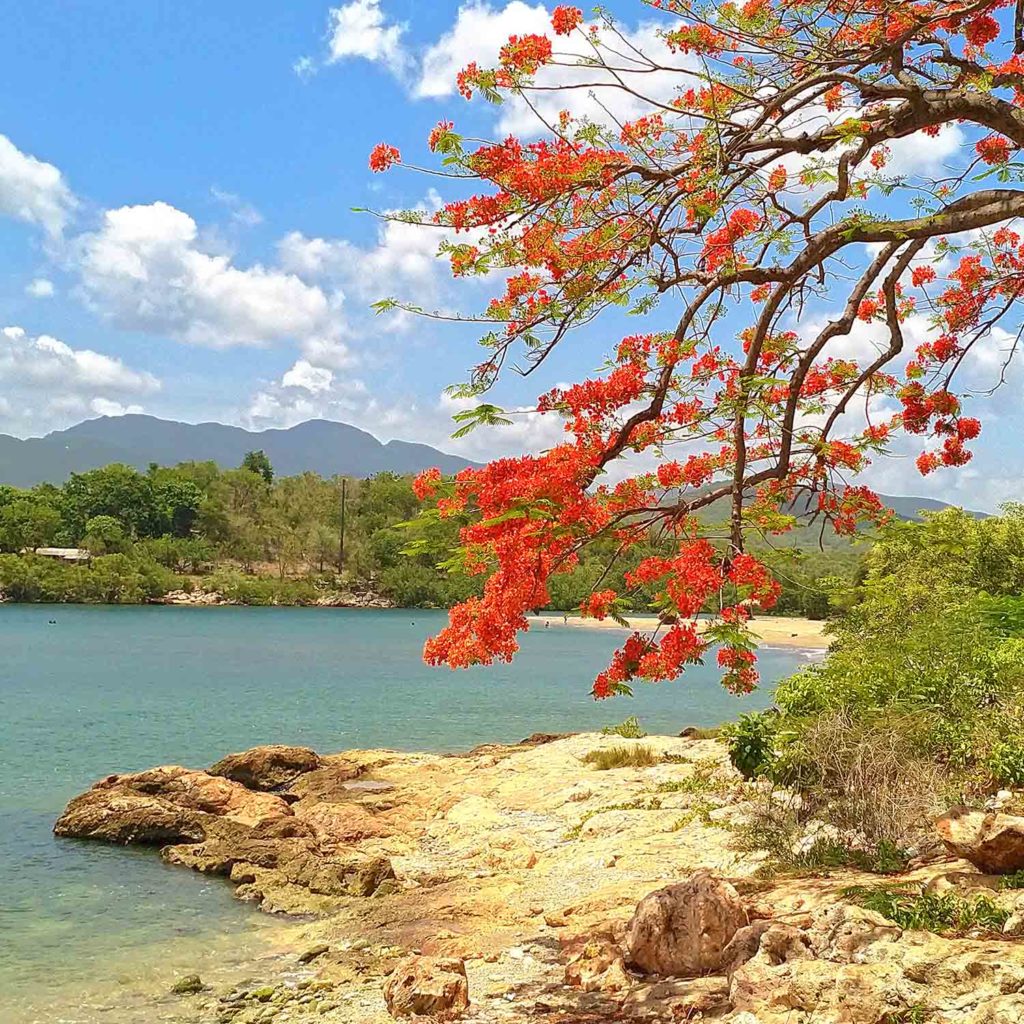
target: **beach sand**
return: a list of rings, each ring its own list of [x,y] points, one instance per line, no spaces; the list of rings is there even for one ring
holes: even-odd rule
[[[825,622],[796,617],[776,616],[760,616],[750,621],[750,628],[763,645],[773,647],[791,647],[805,649],[826,650],[829,642],[824,633]],[[544,614],[529,617],[533,628],[551,626],[596,629],[607,629],[622,630],[623,627],[610,618],[599,621],[592,618],[583,618],[577,615]],[[630,628],[643,632],[651,631],[659,625],[658,617],[649,615],[629,616]]]

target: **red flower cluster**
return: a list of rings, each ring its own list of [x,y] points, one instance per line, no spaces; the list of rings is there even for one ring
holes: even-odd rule
[[[998,165],[1008,163],[1010,156],[1010,142],[1004,137],[1000,135],[990,135],[979,141],[974,148],[985,164]]]
[[[520,36],[512,35],[500,51],[499,58],[502,67],[508,70],[529,75],[535,73],[540,66],[550,61],[552,56],[552,45],[550,39],[537,33]]]
[[[380,143],[372,150],[369,160],[369,167],[374,172],[382,172],[387,170],[394,164],[401,161],[399,150],[393,146],[384,143]]]
[[[576,7],[562,5],[555,8],[552,14],[552,25],[556,35],[568,35],[583,22],[583,11]]]
[[[758,230],[762,223],[762,216],[754,210],[741,208],[730,213],[726,225],[706,235],[703,256],[706,269],[712,273],[728,262],[736,262],[737,256],[734,244],[749,234]]]

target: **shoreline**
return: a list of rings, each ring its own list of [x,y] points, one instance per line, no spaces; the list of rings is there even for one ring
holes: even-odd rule
[[[342,603],[333,601],[290,603],[250,603],[228,600],[178,600],[158,599],[136,602],[70,602],[18,601],[0,598],[0,607],[30,607],[51,608],[74,607],[115,608],[221,608],[288,609],[401,612],[405,613],[446,612],[450,609],[391,605],[383,603]],[[824,632],[825,620],[814,620],[792,616],[762,616],[750,619],[750,626],[761,647],[799,649],[811,651],[826,651],[830,641]],[[629,626],[625,627],[611,619],[598,620],[583,617],[576,613],[543,612],[526,616],[531,628],[561,627],[626,632],[632,631],[651,632],[663,624],[653,615],[629,616]]]
[[[763,647],[777,647],[824,651],[829,647],[829,639],[824,633],[826,621],[787,616],[761,616],[750,619],[750,628]],[[654,615],[638,615],[628,617],[629,627],[625,627],[609,618],[602,620],[545,612],[529,618],[531,626],[612,630],[623,632],[634,630],[645,632],[652,631],[663,623]]]
[[[467,1024],[555,1024],[563,1021],[708,1019],[786,1024],[793,1006],[787,994],[812,991],[811,1005],[824,1024],[849,1022],[851,994],[872,1012],[862,1019],[887,1019],[888,993],[899,985],[902,1007],[944,1008],[955,995],[958,1016],[938,1015],[935,1022],[955,1020],[1016,1020],[1024,944],[1000,937],[996,962],[991,936],[907,933],[849,902],[850,885],[878,885],[878,876],[841,866],[812,874],[763,874],[771,859],[767,849],[735,840],[750,821],[760,790],[730,765],[725,745],[714,739],[656,735],[636,740],[590,732],[481,746],[453,756],[369,748],[319,756],[306,748],[260,747],[225,758],[208,771],[167,767],[104,780],[68,804],[62,834],[120,842],[160,810],[162,830],[200,825],[204,835],[162,849],[164,862],[231,879],[239,896],[285,918],[254,956],[170,991],[166,969],[153,968],[147,995],[111,986],[110,997],[66,1019],[84,1024],[391,1024],[384,997],[390,977],[455,962],[468,984]],[[628,922],[652,893],[670,893],[704,876],[741,905],[751,942],[727,946],[734,958],[681,976],[631,960]],[[948,887],[966,864],[936,849],[899,874],[903,884]],[[647,747],[652,756],[599,771],[590,764],[593,752]],[[767,930],[796,942],[796,956],[778,963],[758,948]],[[718,908],[703,934],[723,948],[744,926],[737,920],[725,936]],[[350,866],[341,874],[341,854],[375,862],[372,874]],[[920,972],[924,961],[946,980],[940,993]]]

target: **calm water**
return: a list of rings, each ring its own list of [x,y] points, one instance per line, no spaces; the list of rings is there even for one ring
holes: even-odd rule
[[[595,729],[636,713],[650,732],[676,733],[685,725],[711,725],[768,702],[770,687],[742,701],[723,692],[711,668],[692,670],[685,683],[639,688],[636,699],[596,703],[587,696],[589,685],[622,637],[617,632],[553,628],[531,630],[514,665],[458,673],[427,668],[420,660],[421,643],[444,619],[440,613],[278,609],[117,608],[0,606],[0,1020],[93,1020],[88,1012],[55,1018],[45,1011],[48,1000],[72,986],[127,983],[153,967],[188,969],[215,959],[223,941],[238,952],[246,937],[269,927],[266,918],[232,899],[228,884],[162,865],[152,853],[53,839],[50,827],[68,799],[101,776],[169,762],[204,767],[228,752],[268,742],[304,744],[323,751],[379,745],[411,750],[459,750],[490,740],[513,741],[533,732]],[[762,651],[762,675],[774,682],[806,659],[799,651]]]

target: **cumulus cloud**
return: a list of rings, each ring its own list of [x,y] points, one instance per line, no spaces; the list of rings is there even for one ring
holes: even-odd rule
[[[283,376],[281,381],[282,387],[297,388],[315,394],[329,390],[334,380],[334,373],[328,368],[315,366],[306,360],[298,360]]]
[[[40,226],[50,235],[56,237],[62,233],[77,203],[60,170],[56,167],[21,151],[5,135],[0,135],[0,215]]]
[[[147,205],[127,206],[105,212],[101,229],[77,239],[77,266],[85,296],[94,310],[119,326],[170,337],[188,343],[220,348],[266,344],[288,340],[344,351],[339,335],[340,296],[328,296],[319,287],[308,285],[293,274],[255,264],[247,268],[236,267],[228,256],[205,250],[195,221],[187,214],[161,201]]]
[[[54,296],[55,292],[55,287],[52,281],[45,278],[35,278],[27,285],[25,290],[28,295],[34,298],[49,298]]]
[[[454,237],[454,232],[425,225],[383,220],[379,225],[375,244],[363,248],[347,240],[305,236],[300,232],[290,232],[278,243],[278,255],[282,268],[307,281],[333,281],[344,287],[346,294],[354,295],[365,301],[373,301],[388,293],[416,303],[426,304],[437,300],[441,283],[450,277],[447,260],[438,258],[438,248],[444,238]],[[437,199],[431,201],[431,209],[437,206]]]
[[[88,349],[76,349],[49,335],[30,336],[22,327],[10,326],[0,330],[0,383],[6,406],[0,410],[0,429],[16,433],[27,433],[43,427],[50,429],[58,422],[66,424],[91,412],[104,415],[141,410],[141,406],[131,400],[159,392],[161,382],[151,373],[127,367],[122,360]]]
[[[322,62],[332,64],[347,59],[360,59],[383,64],[395,75],[401,77],[406,73],[412,58],[403,41],[407,25],[391,22],[381,8],[380,0],[353,0],[328,10],[327,54]],[[318,59],[307,55],[293,62],[293,72],[302,79],[307,79],[316,73],[321,63]]]

